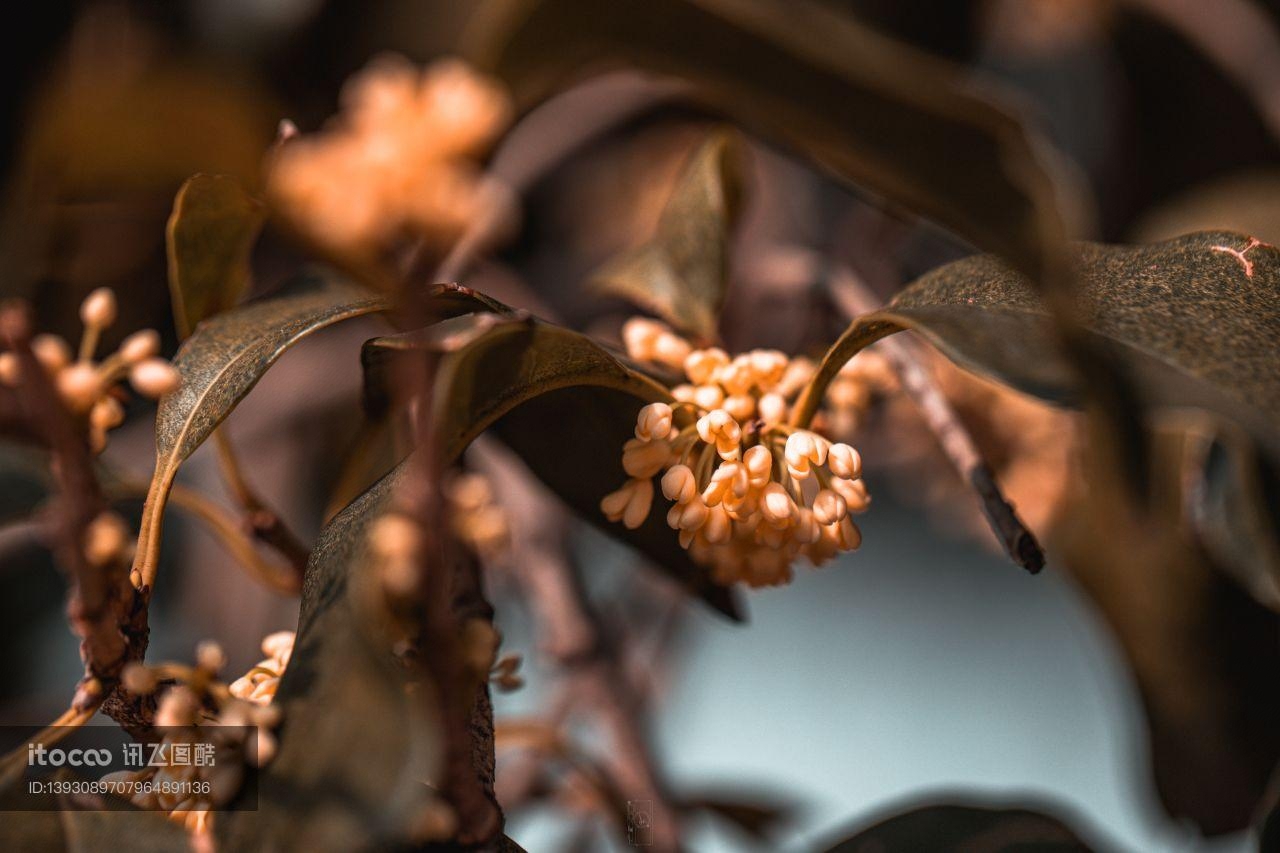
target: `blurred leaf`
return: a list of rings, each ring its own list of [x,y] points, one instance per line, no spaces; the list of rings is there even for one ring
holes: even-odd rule
[[[446,459],[456,459],[479,434],[491,427],[557,495],[578,513],[610,535],[632,545],[719,610],[737,619],[737,607],[729,590],[711,582],[705,570],[695,565],[666,525],[662,512],[654,511],[643,526],[633,532],[606,521],[599,510],[600,499],[627,479],[621,465],[621,447],[633,433],[638,408],[650,402],[671,400],[666,388],[624,363],[588,337],[528,317],[475,314],[449,319],[420,332],[369,341],[363,359],[367,366],[382,372],[391,368],[390,353],[439,354],[441,360],[434,393],[440,439]],[[366,381],[375,388],[386,382],[374,376]]]
[[[122,801],[113,799],[108,810],[79,810],[69,798],[51,794],[37,795],[46,811],[5,811],[0,824],[0,849],[30,853],[94,853],[105,850],[128,850],[140,853],[186,853],[191,849],[189,837],[180,824],[170,820],[161,812],[139,810]],[[53,779],[86,781],[69,771],[63,770],[53,775]],[[0,802],[13,795],[7,792],[0,795]],[[30,797],[22,793],[22,803],[30,803]]]
[[[265,208],[248,194],[237,179],[228,176],[199,174],[187,180],[177,194],[167,228],[167,248],[170,289],[176,326],[180,337],[187,337],[201,320],[231,308],[239,302],[249,281],[249,256],[265,218]]]
[[[916,853],[920,851],[979,853],[1087,853],[1093,849],[1058,819],[1025,808],[994,808],[969,805],[936,804],[918,807],[885,819],[825,848],[830,853]]]
[[[364,572],[366,532],[371,522],[384,510],[405,466],[401,465],[336,516],[322,531],[311,556],[306,576],[296,644],[275,698],[283,713],[278,755],[259,773],[256,792],[244,790],[239,805],[251,808],[219,813],[214,823],[220,849],[338,851],[403,846],[411,839],[409,828],[433,795],[425,783],[437,775],[443,749],[437,727],[426,712],[431,704],[407,690],[405,671],[390,654],[390,637],[381,635],[372,606],[375,580]]]
[[[683,812],[706,812],[734,825],[757,841],[764,842],[776,839],[781,828],[795,817],[795,804],[784,800],[778,796],[753,791],[715,790],[698,792],[681,798],[679,806]]]
[[[743,178],[741,145],[733,131],[716,132],[692,154],[678,178],[660,218],[654,239],[613,259],[592,276],[595,289],[624,298],[658,315],[677,329],[706,341],[715,340],[728,279],[729,243],[738,214]]]
[[[468,37],[472,60],[506,80],[520,105],[529,107],[578,75],[611,64],[627,64],[692,81],[696,95],[732,118],[785,143],[849,181],[950,228],[985,249],[1007,257],[1019,268],[1037,275],[1060,246],[1065,232],[1046,159],[1045,146],[1004,109],[974,94],[973,80],[945,63],[899,43],[826,6],[797,0],[781,4],[764,0],[662,0],[616,5],[579,0],[492,0],[479,10]]]
[[[1153,436],[1153,503],[1148,511],[1138,512],[1122,498],[1115,471],[1086,456],[1088,480],[1070,500],[1050,539],[1052,551],[1096,604],[1112,630],[1134,672],[1147,718],[1152,773],[1162,805],[1173,818],[1191,820],[1207,836],[1235,832],[1251,826],[1280,755],[1280,679],[1280,616],[1258,604],[1210,556],[1184,516],[1188,478],[1185,471],[1187,434],[1163,428]]]
[[[1260,448],[1280,460],[1280,436],[1273,426],[1280,417],[1280,360],[1275,359],[1275,341],[1280,339],[1280,258],[1273,247],[1251,244],[1250,238],[1228,232],[1204,232],[1149,246],[1116,246],[1082,243],[1075,247],[1078,285],[1089,312],[1083,323],[1086,333],[1112,353],[1134,379],[1146,405],[1159,409],[1193,409],[1208,412],[1247,431]],[[933,271],[902,291],[886,309],[858,318],[832,347],[797,406],[797,420],[808,422],[830,380],[846,361],[868,344],[901,329],[916,330],[958,365],[1050,402],[1078,406],[1086,397],[1055,344],[1049,317],[1026,278],[990,256],[973,256]]]
[[[161,399],[156,420],[157,461],[141,521],[135,567],[146,577],[157,561],[164,507],[179,467],[211,434],[283,352],[309,334],[346,319],[386,309],[385,300],[362,289],[311,273],[294,282],[281,294],[227,312],[203,322],[179,350],[174,363],[183,376],[181,388]]]

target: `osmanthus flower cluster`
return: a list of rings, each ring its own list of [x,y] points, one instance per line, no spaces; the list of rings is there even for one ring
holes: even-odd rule
[[[73,353],[67,341],[55,334],[39,334],[31,340],[32,352],[51,379],[64,405],[73,416],[87,419],[90,448],[97,454],[105,448],[108,431],[120,425],[125,416],[119,384],[127,378],[135,391],[145,397],[156,399],[176,389],[180,382],[180,374],[168,361],[158,357],[160,338],[156,330],[144,329],[127,336],[115,352],[100,361],[94,361],[102,334],[116,322],[118,306],[114,292],[108,288],[99,288],[90,293],[80,305],[80,316],[84,329],[77,351]],[[20,364],[13,352],[0,353],[0,383],[13,386],[20,381]]]
[[[170,761],[132,771],[120,771],[103,777],[104,782],[140,784],[131,800],[136,807],[163,811],[194,835],[210,832],[215,809],[229,802],[241,788],[247,759],[262,767],[276,754],[276,739],[272,731],[281,721],[279,709],[271,704],[293,648],[294,632],[282,630],[263,639],[262,650],[268,657],[228,687],[217,679],[227,660],[219,644],[206,641],[196,648],[196,666],[130,663],[121,674],[125,690],[136,695],[151,695],[164,683],[174,682],[159,697],[155,725],[162,730],[159,755],[173,756],[175,744],[213,744],[213,761],[206,763]],[[245,749],[246,737],[253,737],[253,749]]]
[[[622,463],[629,481],[600,502],[605,516],[632,529],[640,527],[653,509],[656,478],[664,497],[671,502],[665,519],[695,561],[710,568],[712,579],[721,584],[740,582],[757,587],[786,583],[793,563],[801,555],[817,566],[859,546],[862,535],[850,515],[866,510],[870,500],[861,476],[861,459],[856,449],[810,430],[787,423],[795,398],[814,373],[813,363],[772,350],[756,350],[732,357],[719,348],[696,349],[661,323],[636,317],[625,324],[623,334],[628,355],[637,360],[655,362],[679,371],[688,381],[672,388],[673,404],[653,403],[640,409],[633,437],[622,448]]]
[[[408,235],[446,246],[479,214],[484,188],[475,159],[508,123],[513,110],[504,90],[457,59],[443,59],[422,70],[401,57],[381,57],[347,83],[342,92],[342,114],[323,131],[282,144],[271,162],[266,186],[275,206],[306,236],[340,255],[363,256],[388,248],[395,239]]]

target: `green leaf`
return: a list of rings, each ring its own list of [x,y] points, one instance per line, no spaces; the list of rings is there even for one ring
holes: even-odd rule
[[[169,283],[177,331],[184,339],[204,319],[231,308],[239,302],[249,281],[249,256],[265,218],[265,207],[246,192],[237,179],[228,176],[199,174],[187,180],[177,194],[166,231]]]
[[[781,141],[846,180],[950,228],[983,249],[998,253],[1031,274],[1039,274],[1060,250],[1065,230],[1057,201],[1074,210],[1076,205],[1052,179],[1045,145],[1005,109],[975,94],[971,76],[895,41],[823,5],[797,0],[648,0],[642,3],[604,4],[587,0],[492,0],[478,11],[468,35],[468,51],[473,61],[507,81],[521,106],[533,105],[578,74],[618,63],[684,78],[694,85],[694,94],[714,108],[770,138]]]
[[[1087,853],[1094,848],[1087,844],[1068,826],[1056,818],[1025,808],[995,808],[970,805],[936,804],[911,809],[883,820],[823,849],[831,853],[915,853],[919,851],[973,851],[977,853],[1025,851],[1029,853]]]
[[[384,511],[407,461],[338,514],[322,531],[308,564],[296,644],[274,700],[284,711],[277,756],[259,773],[255,809],[251,791],[242,792],[242,811],[223,811],[214,820],[220,849],[342,851],[407,845],[414,819],[433,796],[426,783],[437,775],[443,753],[438,727],[428,713],[429,703],[406,690],[405,672],[390,654],[390,636],[384,636],[372,616],[376,581],[360,568],[365,565],[366,534],[371,521]]]
[[[656,234],[650,241],[609,261],[592,276],[594,288],[606,294],[623,297],[663,318],[675,328],[705,341],[715,340],[727,284],[731,234],[738,215],[743,180],[742,151],[735,133],[723,130],[712,135],[690,157],[678,179],[660,217]]]
[[[1203,232],[1148,246],[1118,246],[1084,243],[1075,246],[1075,265],[1083,303],[1089,312],[1083,323],[1086,334],[1117,358],[1137,383],[1146,405],[1161,409],[1193,409],[1211,413],[1247,431],[1259,445],[1280,459],[1280,436],[1273,426],[1280,418],[1280,360],[1275,359],[1275,342],[1280,339],[1280,257],[1274,248],[1260,243],[1238,257],[1251,238],[1229,232]],[[1078,406],[1086,396],[1056,345],[1048,314],[1026,278],[990,256],[973,256],[931,272],[901,292],[886,309],[858,318],[831,348],[797,406],[796,422],[808,422],[831,378],[848,359],[875,340],[902,329],[914,329],[958,365],[1052,403]]]
[[[181,387],[160,401],[156,422],[156,465],[141,519],[135,567],[149,583],[157,562],[164,509],[179,466],[206,440],[284,351],[308,335],[340,321],[386,309],[387,301],[362,289],[309,273],[281,294],[216,316],[201,323],[180,349],[174,362],[183,377]]]
[[[705,570],[693,564],[656,507],[642,528],[632,531],[606,521],[599,510],[599,500],[625,481],[620,448],[633,433],[637,411],[648,402],[672,400],[667,390],[586,336],[527,317],[482,315],[456,317],[414,334],[375,339],[366,344],[364,362],[387,370],[392,353],[437,353],[441,359],[434,392],[438,437],[446,460],[455,460],[478,435],[491,427],[557,495],[580,515],[610,535],[632,545],[721,612],[737,619],[739,610],[730,591],[711,582]]]

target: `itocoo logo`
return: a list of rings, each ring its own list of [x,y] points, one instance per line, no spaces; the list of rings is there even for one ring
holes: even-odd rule
[[[75,748],[68,750],[57,748],[49,749],[41,744],[28,744],[28,766],[94,766],[101,767],[110,765],[112,756],[111,751],[107,749],[85,749]]]

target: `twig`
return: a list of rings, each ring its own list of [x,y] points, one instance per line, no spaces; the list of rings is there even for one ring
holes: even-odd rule
[[[926,423],[937,438],[944,453],[964,481],[976,491],[991,529],[1011,559],[1020,566],[1032,573],[1040,572],[1045,562],[1044,553],[1034,536],[999,490],[992,471],[966,429],[923,365],[924,353],[915,342],[896,336],[883,339],[876,346],[899,376],[904,391],[917,405]],[[836,266],[829,275],[829,289],[838,307],[851,319],[876,309],[879,302],[858,276],[846,267]]]
[[[214,432],[214,443],[224,481],[244,512],[245,524],[254,538],[273,548],[287,560],[294,574],[292,589],[300,589],[311,550],[288,527],[277,513],[265,504],[249,484],[243,474],[224,424]]]
[[[545,496],[526,470],[491,443],[483,440],[474,443],[470,458],[502,486],[501,498],[510,518],[512,559],[506,567],[520,587],[533,613],[540,650],[554,661],[562,674],[564,695],[573,697],[567,713],[581,713],[600,727],[608,745],[601,766],[611,784],[625,800],[648,801],[652,843],[655,850],[678,850],[678,822],[666,796],[636,711],[642,704],[628,675],[617,643],[606,635],[563,551],[567,524],[562,510]]]
[[[301,588],[301,577],[294,566],[274,564],[262,558],[254,544],[254,537],[246,524],[231,511],[198,491],[175,483],[170,494],[170,503],[202,521],[221,542],[232,557],[254,577],[273,590],[286,595],[297,595]],[[135,482],[122,481],[109,489],[109,495],[113,500],[145,498],[149,485]]]

